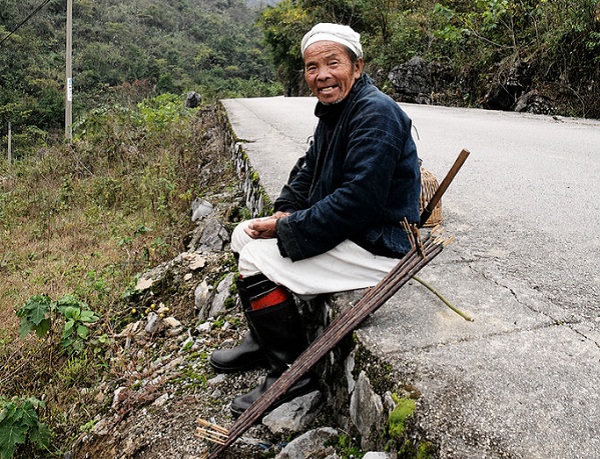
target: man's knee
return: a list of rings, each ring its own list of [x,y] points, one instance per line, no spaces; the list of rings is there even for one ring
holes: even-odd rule
[[[253,239],[245,233],[244,229],[248,226],[251,220],[247,220],[240,223],[235,227],[232,233],[231,240],[231,248],[233,252],[240,253],[244,246]]]

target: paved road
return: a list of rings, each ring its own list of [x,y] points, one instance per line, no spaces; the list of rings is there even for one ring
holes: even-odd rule
[[[595,121],[405,104],[403,108],[413,120],[420,154],[426,167],[441,180],[462,148],[468,148],[472,154],[444,198],[444,225],[458,240],[420,274],[456,305],[475,318],[475,323],[462,320],[417,283],[407,285],[363,326],[358,336],[376,353],[392,363],[397,372],[421,391],[419,423],[439,443],[442,457],[600,458],[600,241],[599,232],[600,122]],[[224,101],[237,136],[250,142],[245,147],[269,194],[275,196],[296,158],[301,155],[317,121],[312,114],[314,98],[267,98]]]

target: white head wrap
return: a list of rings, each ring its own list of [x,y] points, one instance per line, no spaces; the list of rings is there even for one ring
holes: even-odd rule
[[[360,42],[360,34],[356,32],[349,26],[331,23],[319,23],[312,28],[302,39],[301,46],[302,55],[304,56],[305,50],[314,43],[320,41],[332,41],[346,46],[352,50],[359,58],[363,58],[363,51]]]

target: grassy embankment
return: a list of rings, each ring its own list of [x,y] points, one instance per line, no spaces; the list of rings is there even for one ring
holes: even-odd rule
[[[81,388],[92,387],[111,371],[111,335],[135,317],[123,296],[135,283],[137,275],[185,250],[182,238],[190,228],[190,203],[203,193],[202,187],[211,185],[208,179],[201,180],[204,157],[208,156],[206,134],[216,121],[213,109],[186,110],[181,99],[166,94],[132,108],[114,108],[93,112],[77,128],[74,144],[47,147],[21,157],[10,164],[4,159],[0,161],[0,360],[0,402],[33,397],[46,403],[38,411],[41,421],[50,426],[59,444],[66,445],[93,416],[92,403]],[[17,310],[36,294],[55,302],[69,295],[82,310],[88,307],[100,319],[93,323],[75,322],[89,329],[89,334],[74,335],[74,340],[65,343],[63,332],[67,318],[56,309],[45,316],[53,321],[49,332],[39,338],[34,332],[20,338]],[[212,186],[226,186],[228,177],[222,176]],[[27,316],[28,321],[38,321],[37,309]]]

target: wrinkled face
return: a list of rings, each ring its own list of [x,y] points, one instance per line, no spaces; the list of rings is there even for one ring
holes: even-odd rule
[[[326,41],[318,41],[309,46],[304,52],[304,73],[305,79],[312,93],[324,104],[334,104],[342,101],[349,93],[355,81],[360,77],[363,67],[363,59],[358,59],[355,63],[351,60],[346,48],[339,43]]]

